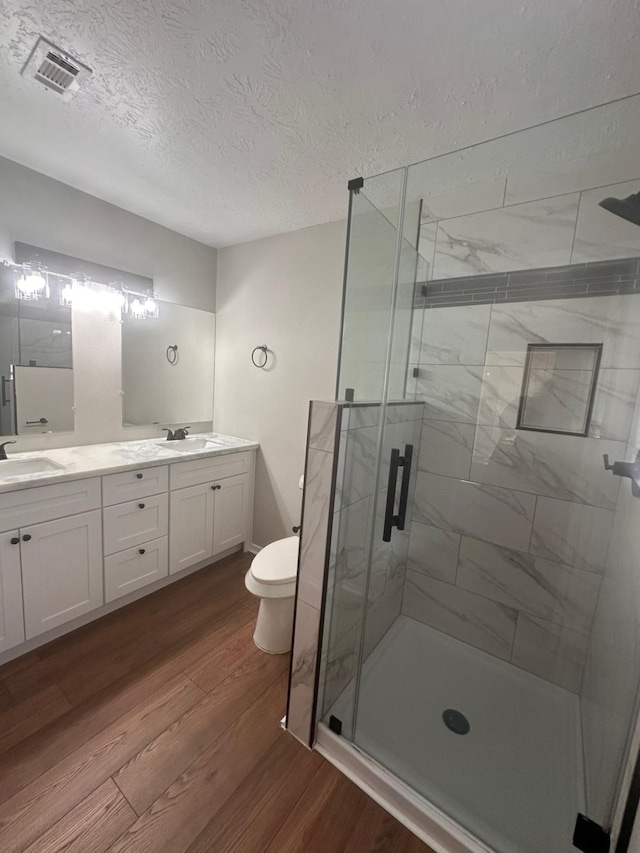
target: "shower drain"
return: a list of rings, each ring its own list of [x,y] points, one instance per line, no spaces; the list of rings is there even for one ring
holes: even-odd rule
[[[466,717],[460,712],[454,709],[448,709],[443,712],[442,717],[447,728],[453,732],[460,735],[466,735],[470,730],[470,725]]]

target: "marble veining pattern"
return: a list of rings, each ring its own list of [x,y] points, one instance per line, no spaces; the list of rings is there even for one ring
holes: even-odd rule
[[[315,683],[320,617],[320,611],[304,602],[299,600],[296,607],[296,614],[289,698],[289,711],[287,719],[287,730],[307,746],[310,742],[312,713]]]
[[[13,453],[8,454],[9,460],[26,461],[45,457],[62,466],[60,470],[2,478],[2,462],[0,462],[0,492],[6,492],[53,483],[115,473],[162,464],[205,458],[231,453],[257,449],[259,445],[252,441],[216,433],[192,434],[190,439],[205,439],[208,443],[207,447],[179,453],[171,450],[170,443],[160,438],[137,441],[91,445]]]
[[[418,467],[424,471],[464,479],[469,478],[475,433],[475,425],[436,420],[432,421],[424,420],[422,427]]]
[[[491,307],[487,305],[480,305],[455,308],[434,308],[416,312],[416,316],[423,315],[420,344],[413,346],[417,357],[413,359],[423,365],[433,364],[466,365],[483,365],[484,363]]]
[[[433,275],[435,279],[468,275],[566,264],[570,262],[572,245],[578,209],[579,194],[576,193],[507,207],[438,222]]]
[[[331,508],[333,481],[333,454],[320,450],[309,449],[305,474],[303,521],[300,543],[300,559],[298,583],[298,598],[317,608],[321,606],[323,582],[327,555],[328,527],[332,517]]]
[[[420,572],[449,583],[455,583],[457,571],[459,546],[461,538],[459,534],[415,521],[411,525],[410,541],[407,568],[416,572]]]
[[[435,365],[421,366],[416,388],[419,398],[424,399],[424,419],[443,420],[476,424],[482,386],[483,370],[482,366]]]
[[[528,343],[603,343],[601,367],[622,368],[640,368],[640,298],[636,295],[621,295],[612,297],[589,297],[574,299],[513,303],[492,306],[486,364],[523,365]]]
[[[590,630],[600,586],[600,576],[520,552],[506,549],[468,538],[464,536],[461,541],[457,581],[459,587],[499,602],[519,611],[525,612],[585,633]]]
[[[612,459],[624,458],[625,443],[522,430],[507,430],[489,427],[479,427],[476,431],[471,477],[475,481],[557,498],[611,509],[615,506],[620,481],[604,470],[602,454],[609,453]]]
[[[331,402],[313,401],[311,405],[309,433],[309,447],[318,450],[333,452],[335,448],[337,421],[339,410],[335,403]]]
[[[437,629],[506,660],[510,657],[517,616],[516,611],[490,600],[410,570],[406,578],[402,610],[403,614],[424,622]]]
[[[606,509],[542,497],[538,498],[533,526],[530,551],[534,554],[592,572],[602,573],[606,556],[614,513]]]
[[[417,478],[413,519],[447,530],[520,550],[527,550],[530,537],[536,500],[535,496],[527,493],[436,475],[418,472]]]

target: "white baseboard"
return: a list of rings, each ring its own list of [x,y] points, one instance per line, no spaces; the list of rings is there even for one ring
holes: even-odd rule
[[[246,546],[245,550],[249,553],[256,555],[258,554],[261,549],[262,551],[262,546],[257,545],[254,543],[250,543],[250,544]]]

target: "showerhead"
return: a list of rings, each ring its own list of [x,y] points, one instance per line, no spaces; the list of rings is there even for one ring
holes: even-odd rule
[[[608,197],[599,202],[599,206],[630,222],[640,226],[640,192],[631,195],[624,199],[619,199],[612,197]]]

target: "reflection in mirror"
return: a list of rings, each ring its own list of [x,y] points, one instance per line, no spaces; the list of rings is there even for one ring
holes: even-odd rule
[[[37,291],[18,286],[26,281],[24,268],[5,265],[0,267],[0,436],[26,435],[74,430],[71,308],[63,302],[62,291],[66,283],[51,274],[46,276],[46,286]],[[45,281],[44,277],[37,275],[38,280]]]
[[[194,432],[212,430],[213,404],[215,317],[212,313],[158,300],[158,317],[139,319],[130,313],[123,315],[122,338],[123,425],[128,426],[159,424],[166,426],[191,426]]]

